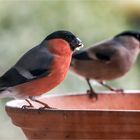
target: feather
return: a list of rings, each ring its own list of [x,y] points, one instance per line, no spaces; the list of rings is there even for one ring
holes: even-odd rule
[[[83,50],[78,50],[80,51],[76,51],[75,54],[74,52],[72,57],[73,59],[82,60],[93,60],[88,54],[87,52]]]
[[[53,55],[48,51],[47,47],[37,46],[29,51],[17,62],[15,66],[14,66],[8,71],[0,78],[0,88],[5,87],[9,87],[17,85],[34,80],[44,76],[46,76],[50,73],[51,67],[53,60]],[[32,60],[34,61],[31,61]]]

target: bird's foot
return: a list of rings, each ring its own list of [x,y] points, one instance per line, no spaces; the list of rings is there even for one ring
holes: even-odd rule
[[[25,110],[33,107],[33,105],[24,105],[20,108],[23,110]]]
[[[47,104],[41,101],[34,98],[35,97],[30,97],[30,101],[31,100],[39,104],[43,105],[43,107],[40,107],[38,110],[39,113],[42,113],[40,112],[46,109],[57,109],[52,107],[51,107]]]
[[[24,105],[20,108],[22,108],[22,110],[28,109],[33,107],[33,106],[29,100],[27,99],[24,100],[28,103],[28,105]]]
[[[90,79],[88,77],[86,80],[90,89],[86,91],[88,92],[87,93],[90,99],[96,99],[96,101],[98,97],[96,93],[93,89],[91,84],[90,83]]]
[[[124,94],[124,90],[122,89],[116,89],[108,85],[104,82],[99,82],[101,85],[107,88],[111,91],[118,93]]]
[[[124,90],[122,89],[117,89],[111,88],[110,90],[116,93],[119,93],[124,94]]]
[[[96,94],[93,90],[87,90],[87,93],[90,99],[94,99],[93,98],[97,100],[98,98],[97,92]]]
[[[38,110],[39,114],[40,113],[46,109],[48,110],[51,109],[56,109],[58,108],[54,108],[47,105],[48,106],[40,107]]]

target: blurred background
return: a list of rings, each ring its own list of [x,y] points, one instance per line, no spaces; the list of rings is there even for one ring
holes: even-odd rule
[[[139,0],[132,0],[134,1],[124,0],[43,0],[0,0],[0,76],[7,70],[28,50],[40,43],[47,35],[56,30],[64,29],[69,30],[78,35],[85,45],[85,47],[89,47],[90,45],[113,36],[125,30],[140,30],[140,4]],[[14,126],[5,112],[4,108],[5,104],[9,99],[0,100],[0,140],[25,140],[25,137],[20,129]],[[69,72],[64,82],[59,86],[50,92],[50,94],[62,94],[74,92],[85,92],[88,87],[85,81],[77,76],[71,72]],[[138,59],[137,63],[129,73],[124,77],[114,81],[109,82],[112,86],[127,89],[139,89],[140,85],[139,79],[140,75],[140,59]],[[104,88],[95,85],[95,90],[104,90]]]

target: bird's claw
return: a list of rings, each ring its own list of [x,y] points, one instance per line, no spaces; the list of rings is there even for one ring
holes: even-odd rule
[[[113,92],[124,94],[124,90],[122,89],[113,89],[110,91],[115,91]]]
[[[20,108],[23,110],[24,110],[34,107],[31,105],[24,105]]]
[[[56,109],[58,108],[54,108],[47,105],[48,106],[40,107],[38,110],[39,114],[40,113],[46,109]]]
[[[91,99],[95,98],[97,101],[98,97],[97,94],[92,90],[87,90],[87,93],[90,99]]]

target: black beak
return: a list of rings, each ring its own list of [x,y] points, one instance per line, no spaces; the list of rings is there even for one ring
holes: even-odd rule
[[[75,49],[79,49],[83,47],[85,45],[83,45],[81,40],[79,38],[75,38],[75,39],[71,41],[70,46],[71,44],[71,48],[74,52]]]

